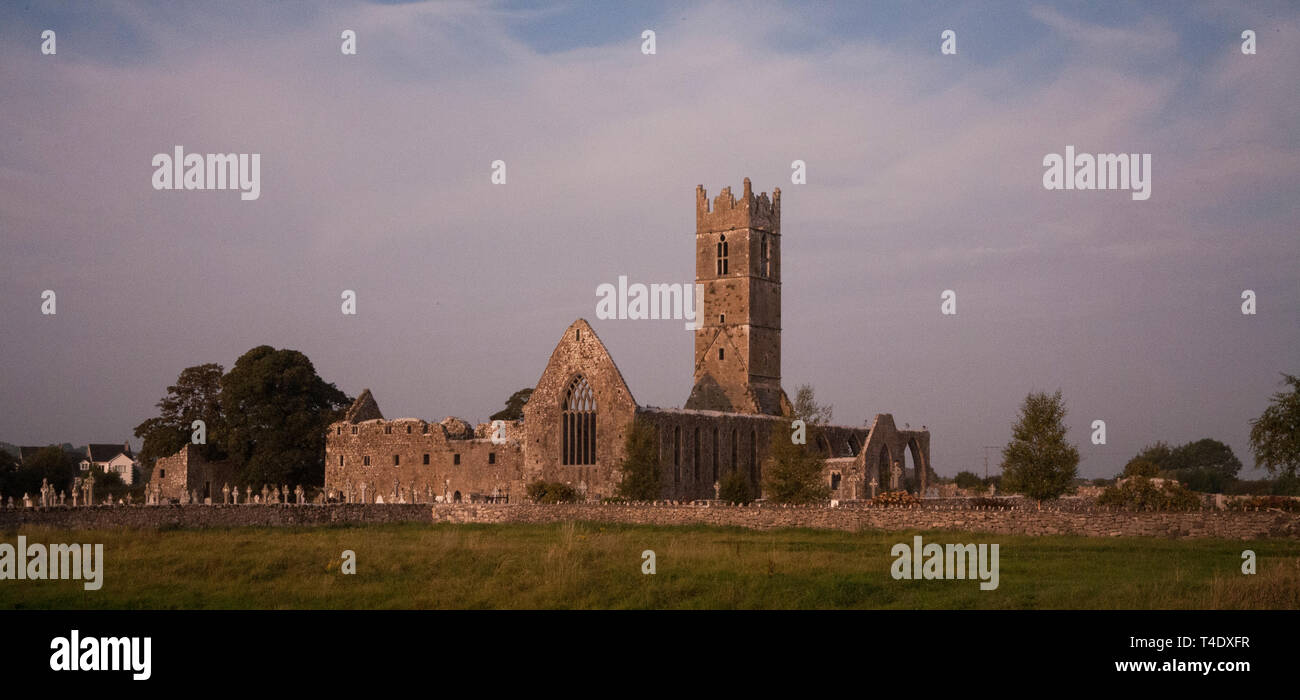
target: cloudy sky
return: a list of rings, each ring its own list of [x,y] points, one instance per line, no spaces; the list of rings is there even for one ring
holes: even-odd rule
[[[693,278],[694,187],[783,189],[783,380],[787,390],[812,383],[839,423],[859,424],[880,411],[932,431],[933,461],[940,474],[983,468],[983,446],[1005,444],[1019,404],[1030,390],[1063,390],[1084,476],[1112,476],[1144,443],[1213,437],[1229,443],[1249,468],[1248,423],[1264,409],[1283,372],[1300,373],[1300,90],[1300,10],[1290,3],[1089,3],[983,3],[775,4],[199,3],[5,4],[0,21],[0,440],[20,444],[126,439],[186,365],[232,362],[259,343],[303,350],[325,378],[353,396],[369,386],[388,416],[487,418],[513,390],[535,383],[563,329],[579,316],[591,320],[642,405],[681,406],[692,387],[692,338],[679,321],[597,321],[595,288],[606,281],[689,282]],[[151,158],[178,145],[190,152],[261,153],[261,198],[242,202],[236,192],[155,192]],[[1070,146],[1089,153],[1152,153],[1152,198],[1134,202],[1127,192],[1045,191],[1042,158]],[[357,290],[358,315],[341,314],[341,290]],[[1108,445],[1089,443],[1092,420],[1107,421]],[[940,55],[940,32],[956,31],[958,55]],[[940,315],[942,290],[957,291],[957,315]],[[41,291],[57,291],[57,316],[41,315]],[[340,53],[342,30],[357,31],[358,55]],[[57,32],[57,55],[41,55],[41,30]],[[1258,293],[1258,315],[1241,314],[1242,290]],[[1258,54],[1241,54],[1242,30],[1257,32]],[[808,184],[791,184],[792,160],[807,162]],[[508,184],[492,185],[490,163],[505,160]],[[642,30],[656,31],[657,54],[641,54]]]

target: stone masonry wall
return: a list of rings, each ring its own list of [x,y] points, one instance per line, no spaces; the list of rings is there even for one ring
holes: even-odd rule
[[[1171,538],[1256,539],[1274,537],[1300,537],[1300,514],[1271,511],[1204,511],[1171,513],[1010,509],[986,510],[940,506],[905,508],[860,507],[739,507],[714,504],[632,505],[596,504],[461,504],[406,504],[110,506],[0,509],[0,529],[14,531],[21,527],[42,526],[67,529],[264,527],[403,522],[444,523],[556,523],[576,520],[627,524],[732,526],[761,530],[791,527],[855,532],[866,530],[948,530],[1015,535],[1141,536]]]

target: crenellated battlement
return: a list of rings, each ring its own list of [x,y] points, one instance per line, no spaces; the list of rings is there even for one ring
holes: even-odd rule
[[[697,185],[697,233],[703,233],[748,228],[775,234],[780,234],[780,188],[774,188],[770,201],[767,193],[753,194],[750,179],[745,177],[743,184],[743,192],[739,200],[734,196],[730,187],[724,187],[711,204],[703,185]]]

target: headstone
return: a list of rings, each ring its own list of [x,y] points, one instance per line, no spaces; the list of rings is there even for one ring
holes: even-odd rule
[[[86,501],[88,505],[94,505],[94,494],[93,489],[95,481],[93,473],[92,473],[85,479],[86,493]]]
[[[375,503],[378,504],[383,504],[384,500],[382,495],[377,495],[376,498]]]
[[[366,501],[367,485],[364,481],[360,486],[360,502],[364,504]]]
[[[299,505],[304,504],[304,490],[300,484],[295,487],[294,495],[295,493],[295,503]]]
[[[25,508],[32,508],[32,501],[28,493],[25,492],[23,495],[23,503]]]
[[[877,479],[873,475],[873,477],[869,483],[871,490],[871,497],[873,501],[876,496],[877,489],[879,484]]]
[[[898,489],[899,478],[901,475],[902,471],[898,461],[894,461],[890,470],[890,490],[893,491]]]
[[[58,500],[58,506],[64,506],[65,502],[66,493],[60,490]]]
[[[720,482],[714,481],[713,487],[715,494],[715,500],[720,498]]]
[[[223,483],[222,494],[223,492],[223,505],[226,505],[230,503],[230,488],[228,483]]]

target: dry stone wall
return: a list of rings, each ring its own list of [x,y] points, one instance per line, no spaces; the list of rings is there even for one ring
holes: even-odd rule
[[[730,506],[717,504],[462,504],[204,505],[110,506],[0,509],[0,529],[11,531],[36,526],[70,529],[271,527],[379,523],[550,523],[581,521],[669,526],[686,525],[734,526],[752,529],[805,528],[855,532],[866,530],[947,530],[1016,535],[1142,536],[1146,537],[1250,539],[1300,536],[1300,514],[1275,511],[1204,511],[1169,513],[1021,509],[977,509],[930,505],[915,508]]]

